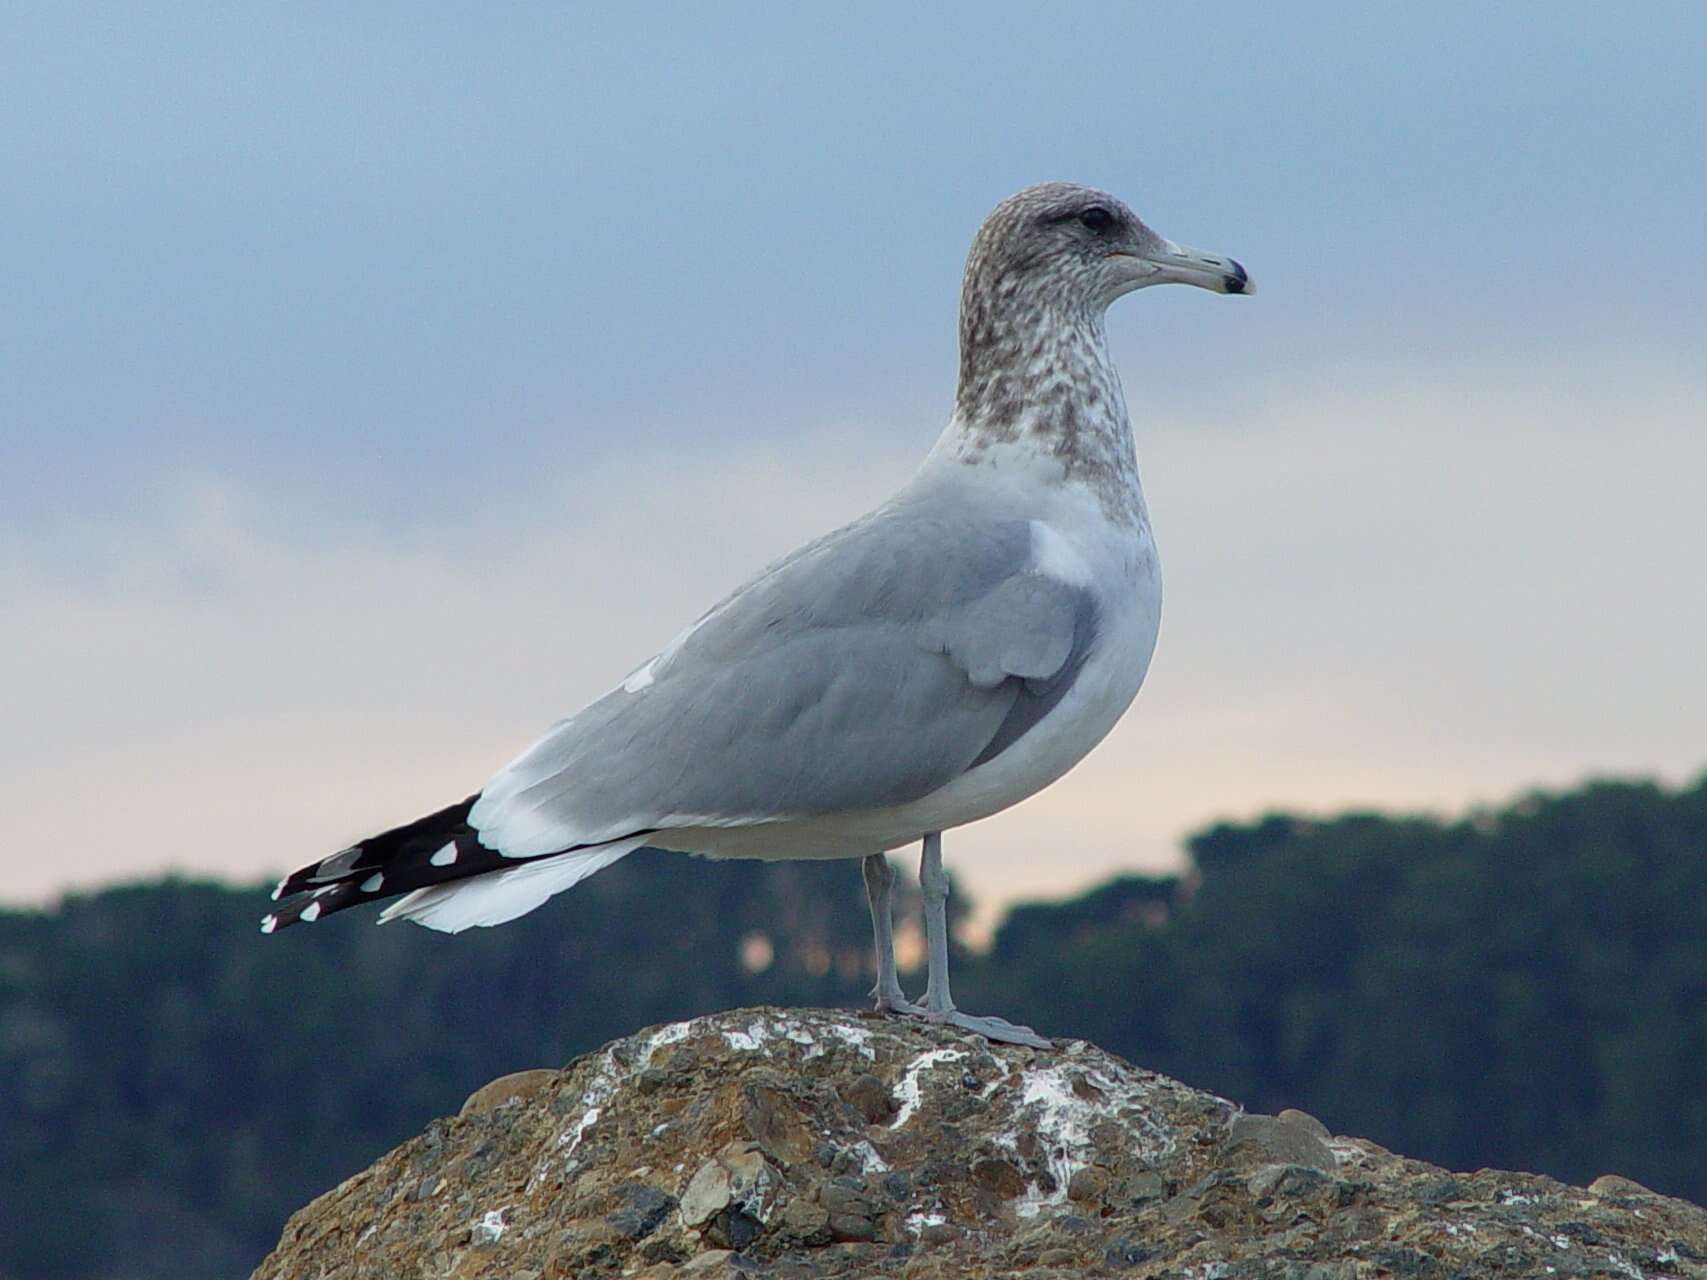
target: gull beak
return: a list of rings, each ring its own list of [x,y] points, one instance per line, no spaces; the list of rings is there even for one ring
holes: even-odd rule
[[[1155,244],[1139,253],[1125,253],[1121,255],[1136,258],[1151,269],[1151,277],[1145,284],[1173,282],[1188,284],[1226,294],[1254,294],[1254,287],[1244,267],[1234,259],[1179,245],[1159,236]]]

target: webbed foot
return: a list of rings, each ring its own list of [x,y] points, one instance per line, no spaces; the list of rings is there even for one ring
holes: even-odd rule
[[[1055,1043],[1026,1026],[1015,1024],[996,1016],[973,1016],[954,1009],[939,1013],[924,1012],[927,1021],[951,1026],[980,1035],[993,1042],[1012,1044],[1041,1049],[1052,1049]]]
[[[869,994],[874,998],[874,1009],[880,1013],[900,1016],[921,1017],[927,1016],[924,1007],[909,1000],[898,987],[891,991],[885,991],[880,987],[874,987]]]

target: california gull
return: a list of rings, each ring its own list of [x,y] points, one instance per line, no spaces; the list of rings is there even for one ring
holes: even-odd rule
[[[264,932],[391,897],[379,920],[408,919],[449,933],[512,920],[639,847],[761,859],[861,857],[877,955],[876,1007],[1023,1044],[1050,1044],[1027,1027],[958,1012],[950,994],[941,832],[999,812],[1058,779],[1107,734],[1140,689],[1158,633],[1162,585],[1120,380],[1107,350],[1104,313],[1114,298],[1153,284],[1180,282],[1234,295],[1253,291],[1236,260],[1181,247],[1155,233],[1111,194],[1054,182],[1025,189],[997,205],[976,234],[963,275],[958,392],[948,425],[912,480],[875,510],[785,556],[722,600],[608,693],[557,725],[468,798],[310,864],[280,882]],[[924,1003],[909,1001],[896,978],[891,913],[894,873],[884,852],[919,840],[928,955]]]

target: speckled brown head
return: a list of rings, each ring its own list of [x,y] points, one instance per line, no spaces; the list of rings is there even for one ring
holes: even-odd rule
[[[1099,311],[1127,292],[1153,284],[1178,281],[1224,293],[1253,293],[1247,272],[1235,259],[1183,248],[1148,228],[1127,205],[1106,192],[1071,183],[1045,183],[1022,190],[998,204],[981,225],[969,253],[963,285],[963,303],[1001,296],[1016,304]]]
[[[1111,492],[1126,485],[1132,469],[1130,431],[1117,375],[1106,352],[1103,313],[1117,297],[1150,285],[1177,281],[1227,294],[1254,292],[1246,270],[1232,258],[1185,248],[1153,232],[1127,205],[1106,192],[1075,184],[1050,183],[1030,187],[1001,202],[983,222],[972,243],[963,278],[960,321],[960,374],[956,402],[957,455],[972,461],[997,444],[1027,440],[1060,460],[1070,474],[1105,477]]]

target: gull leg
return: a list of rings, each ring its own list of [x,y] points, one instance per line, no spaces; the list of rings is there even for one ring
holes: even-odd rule
[[[939,1021],[955,1010],[949,985],[946,907],[950,886],[941,861],[941,833],[931,833],[924,836],[919,877],[924,904],[928,954],[928,976],[925,1006],[928,1015]]]
[[[894,955],[892,915],[892,893],[896,874],[885,854],[880,852],[863,858],[862,869],[871,915],[878,970],[877,982],[870,993],[875,999],[875,1007],[878,1011],[918,1015],[925,1010],[907,999],[899,984]]]
[[[924,837],[920,868],[920,884],[924,899],[928,955],[928,979],[924,1008],[925,1016],[931,1021],[950,1025],[979,1034],[992,1041],[1018,1044],[1038,1048],[1052,1048],[1052,1043],[1028,1027],[1016,1025],[998,1017],[977,1017],[957,1011],[951,995],[948,971],[948,930],[945,910],[950,886],[942,864],[940,833],[934,832]]]

